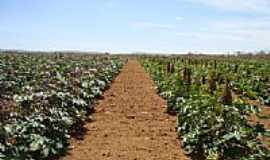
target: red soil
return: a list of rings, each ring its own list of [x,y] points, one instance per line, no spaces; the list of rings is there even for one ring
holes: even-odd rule
[[[0,99],[0,122],[4,121],[4,120],[8,119],[9,115],[9,113],[14,112],[16,110],[16,106],[15,102],[8,100]]]
[[[93,116],[93,122],[86,124],[87,131],[84,139],[80,141],[76,140],[72,140],[71,148],[67,155],[61,159],[64,160],[184,160],[188,159],[181,148],[175,131],[176,121],[176,117],[172,117],[164,113],[166,102],[156,94],[154,83],[137,61],[131,60],[124,66],[122,71],[116,79],[109,90],[105,92],[104,97],[96,107],[97,111]]]
[[[259,116],[263,116],[266,118],[260,118],[255,115],[252,115],[249,120],[252,122],[250,123],[258,123],[264,125],[264,126],[268,131],[270,128],[270,118],[269,120],[270,114],[270,110],[269,106],[262,105],[257,101],[253,100],[249,100],[249,103],[260,107],[261,111],[259,114]],[[269,149],[270,147],[270,138],[268,137],[262,137],[263,142],[268,146]]]

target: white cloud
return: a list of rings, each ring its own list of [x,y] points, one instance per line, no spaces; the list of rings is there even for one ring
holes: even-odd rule
[[[156,23],[148,22],[136,22],[131,25],[137,28],[147,29],[151,29],[166,30],[171,30],[175,28],[175,26],[171,24]]]
[[[249,50],[249,51],[265,49],[269,49],[270,45],[270,22],[268,18],[260,18],[254,19],[239,19],[221,20],[217,20],[206,23],[199,29],[194,30],[190,29],[185,31],[176,31],[175,33],[178,38],[179,39],[188,43],[192,43],[191,47],[200,49],[219,50],[217,49],[232,50]]]
[[[270,5],[270,1],[268,0],[184,0],[188,2],[200,4],[214,7],[225,10],[239,11],[252,12],[265,13],[270,14],[270,10],[269,9]]]
[[[269,27],[270,29],[270,23],[269,19],[251,19],[249,20],[241,20],[243,21],[235,20],[228,20],[218,21],[213,23],[212,26],[213,29],[216,28],[216,30],[221,31],[226,34],[238,36],[245,38],[250,38],[254,39],[254,41],[262,42],[266,43],[267,42],[263,42],[266,40],[270,42],[270,32]]]
[[[228,40],[235,41],[244,40],[244,38],[240,36],[232,35],[216,32],[201,32],[203,31],[199,32],[200,31],[196,32],[177,32],[176,35],[181,37],[192,38],[196,41],[197,40],[213,40],[217,41],[224,40]]]
[[[184,20],[184,17],[179,16],[175,18],[177,21],[181,21]]]
[[[212,24],[211,25],[216,28],[224,29],[229,30],[259,30],[263,31],[267,30],[268,31],[270,27],[270,19],[268,18],[254,18],[250,19],[245,19],[227,20],[217,21]]]

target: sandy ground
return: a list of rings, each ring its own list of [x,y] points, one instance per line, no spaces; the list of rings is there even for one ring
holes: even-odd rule
[[[99,103],[96,107],[97,112],[93,114],[93,122],[86,124],[87,131],[83,140],[73,140],[71,146],[72,146],[67,155],[60,159],[65,160],[183,160],[188,159],[181,148],[175,131],[176,122],[176,118],[164,113],[166,104],[164,100],[157,95],[154,87],[154,83],[138,62],[134,60],[130,60],[124,67],[111,86],[111,88],[104,93],[104,99],[99,101]]]

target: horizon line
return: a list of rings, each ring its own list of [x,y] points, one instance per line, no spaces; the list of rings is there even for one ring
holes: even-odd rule
[[[167,51],[110,51],[106,50],[100,51],[91,50],[71,49],[12,49],[10,48],[6,49],[0,48],[0,52],[32,52],[30,53],[39,52],[50,53],[59,52],[64,53],[62,52],[71,53],[79,53],[98,54],[122,54],[207,54],[214,54],[227,55],[240,53],[243,54],[254,54],[262,52],[268,52],[268,54],[270,54],[270,50],[266,50],[260,49],[262,50],[256,50],[250,51],[246,50],[222,51],[200,51],[196,50],[176,51],[173,52],[171,51],[165,52]]]

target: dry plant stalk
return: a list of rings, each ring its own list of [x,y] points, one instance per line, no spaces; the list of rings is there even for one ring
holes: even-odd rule
[[[230,80],[226,79],[222,95],[221,100],[222,104],[227,105],[231,105],[233,100],[232,95],[231,89],[230,89],[229,85],[229,81]]]

